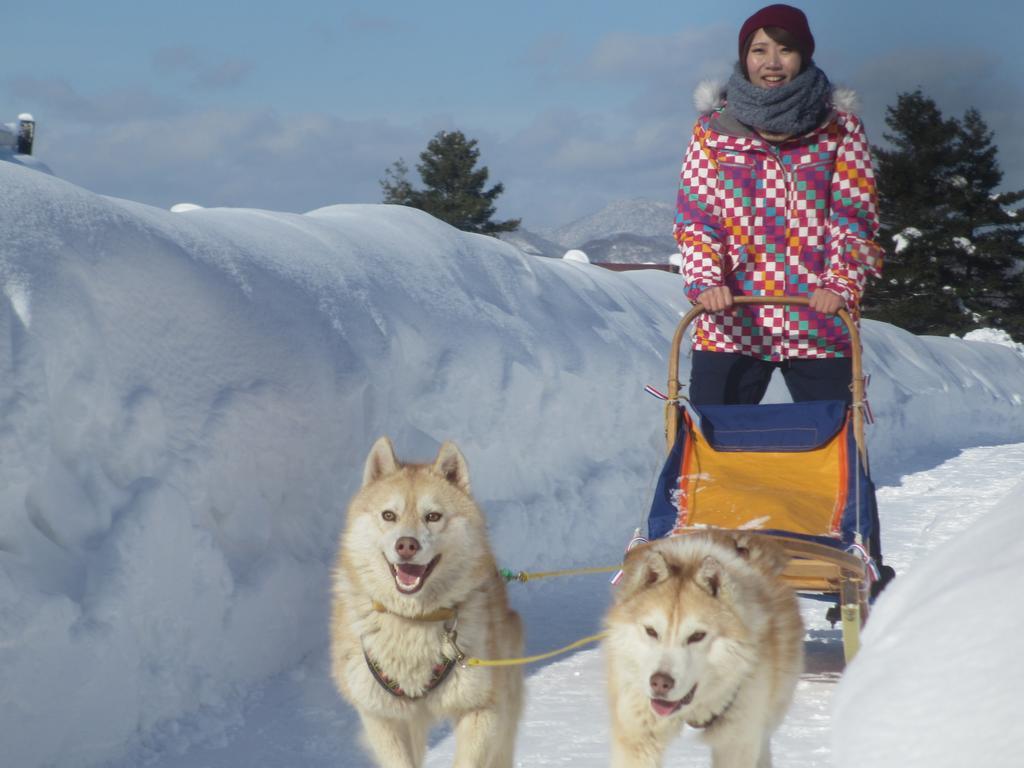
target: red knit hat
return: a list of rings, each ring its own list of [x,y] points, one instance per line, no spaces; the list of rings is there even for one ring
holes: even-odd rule
[[[812,58],[816,46],[805,14],[795,7],[784,4],[774,4],[765,7],[755,13],[746,20],[741,28],[739,35],[739,56],[742,64],[744,45],[748,37],[762,27],[779,27],[793,35],[800,43],[804,49],[808,60]]]

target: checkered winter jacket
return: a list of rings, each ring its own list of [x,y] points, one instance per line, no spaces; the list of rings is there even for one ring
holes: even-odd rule
[[[674,233],[682,253],[687,296],[692,302],[706,288],[727,285],[735,296],[808,296],[819,285],[841,296],[855,314],[867,275],[878,276],[884,252],[874,241],[878,228],[876,192],[869,145],[858,117],[837,107],[821,127],[774,146],[718,108],[698,117],[683,163]],[[700,317],[694,328],[694,349],[739,353],[769,360],[847,356],[850,352],[849,336],[841,320],[800,307],[749,306]]]

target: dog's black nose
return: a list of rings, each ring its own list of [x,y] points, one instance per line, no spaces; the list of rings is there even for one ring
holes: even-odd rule
[[[400,537],[395,544],[395,549],[398,556],[404,560],[412,559],[420,550],[421,546],[417,539],[410,537]]]
[[[665,696],[671,691],[675,684],[674,679],[668,674],[657,672],[650,677],[650,687],[653,695],[660,698]]]

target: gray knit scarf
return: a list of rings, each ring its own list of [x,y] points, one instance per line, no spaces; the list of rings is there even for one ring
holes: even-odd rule
[[[794,135],[802,134],[818,126],[825,118],[830,108],[831,85],[825,74],[812,63],[791,81],[777,88],[761,88],[748,81],[737,66],[726,87],[727,102],[725,111],[744,124],[755,129],[775,134]]]

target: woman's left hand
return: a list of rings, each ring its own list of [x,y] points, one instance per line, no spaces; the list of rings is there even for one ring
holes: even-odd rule
[[[822,288],[816,288],[811,296],[809,305],[811,309],[823,314],[834,315],[844,306],[844,300],[837,294]]]

